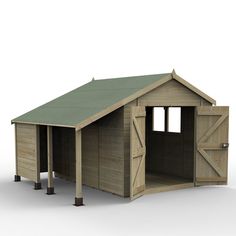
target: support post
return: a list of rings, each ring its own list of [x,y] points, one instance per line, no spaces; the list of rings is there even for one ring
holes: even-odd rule
[[[36,125],[36,157],[37,165],[36,163],[37,169],[36,168],[37,174],[37,179],[35,183],[34,184],[34,188],[35,190],[39,190],[43,187],[41,187],[40,176],[40,132],[39,125]]]
[[[82,145],[81,134],[81,130],[77,130],[79,131],[75,131],[75,147],[76,165],[76,189],[75,204],[73,205],[78,206],[79,206],[83,205],[82,188]]]
[[[51,126],[47,126],[47,151],[48,167],[48,179],[47,194],[50,195],[54,194],[53,177],[53,156],[52,139],[52,128]]]
[[[15,124],[15,170],[14,181],[17,182],[21,181],[21,176],[18,175],[18,162],[17,157],[18,159],[17,146],[17,124]]]

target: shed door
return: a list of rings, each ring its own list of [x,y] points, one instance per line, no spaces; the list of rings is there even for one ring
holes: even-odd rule
[[[134,199],[142,195],[143,195],[145,188],[145,155],[146,151],[145,142],[145,115],[146,117],[145,107],[139,106],[135,107],[132,107],[131,110],[130,134],[130,199]]]
[[[229,107],[217,107],[215,106],[211,107],[205,106],[201,107],[197,107],[196,116],[196,139],[197,143],[196,158],[196,181],[195,179],[197,185],[216,184],[227,184],[227,175],[228,153],[228,136],[229,114]]]

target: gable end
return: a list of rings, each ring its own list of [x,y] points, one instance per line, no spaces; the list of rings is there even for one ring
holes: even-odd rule
[[[156,88],[142,96],[138,98],[138,104],[142,106],[200,106],[204,104],[205,105],[211,105],[211,103],[210,103],[200,96],[193,91],[186,87],[181,83],[174,79],[173,79]]]

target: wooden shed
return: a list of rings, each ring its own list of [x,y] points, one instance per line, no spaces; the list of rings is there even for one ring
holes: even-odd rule
[[[172,73],[99,80],[94,80],[13,120],[15,127],[16,155],[16,168],[15,181],[20,181],[22,177],[32,180],[36,189],[41,189],[40,173],[48,171],[48,179],[47,194],[54,194],[53,178],[58,177],[76,182],[75,206],[83,205],[82,184],[95,188],[133,199],[145,194],[204,185],[214,185],[227,184],[228,142],[228,130],[229,108],[225,106],[216,106],[216,101],[180,77],[173,71]],[[171,118],[178,121],[178,127],[171,127],[170,122]]]

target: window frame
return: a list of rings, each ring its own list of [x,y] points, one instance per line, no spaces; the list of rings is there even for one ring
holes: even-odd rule
[[[182,108],[180,107],[176,107],[178,106],[174,107],[168,107],[168,127],[167,131],[168,133],[181,134],[182,132]],[[179,131],[170,131],[170,120],[171,118],[170,113],[170,109],[173,109],[174,108],[174,109],[179,108]]]
[[[152,131],[156,132],[160,132],[164,133],[165,131],[165,108],[163,107],[153,107],[152,114]],[[155,108],[163,108],[163,113],[164,111],[163,115],[164,119],[163,120],[163,130],[155,130],[155,110],[154,112]]]
[[[155,106],[154,108],[153,106],[152,117],[152,130],[153,132],[157,132],[173,134],[181,134],[182,132],[182,107],[180,106],[170,106],[166,107],[160,106]],[[169,112],[169,108],[179,108],[180,110],[180,120],[179,118],[180,126],[180,130],[179,132],[173,131],[169,131],[169,123],[170,119]],[[154,126],[155,118],[154,109],[156,108],[163,108],[164,112],[164,129],[163,131],[157,130],[154,129],[155,125]]]

